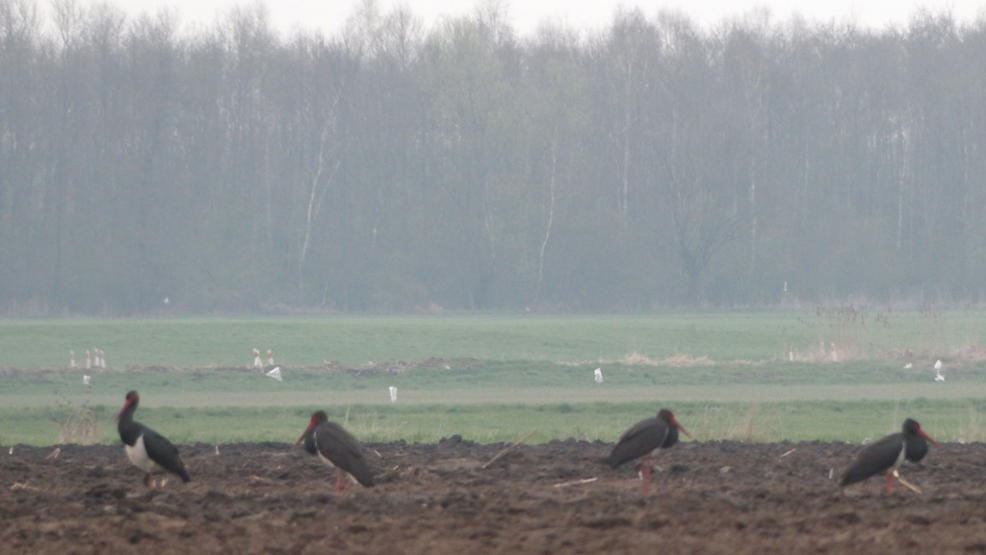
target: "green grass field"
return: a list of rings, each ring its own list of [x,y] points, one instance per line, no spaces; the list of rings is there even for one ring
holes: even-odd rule
[[[571,437],[587,440],[615,441],[623,430],[642,418],[653,416],[658,406],[672,406],[679,421],[700,441],[731,439],[743,441],[805,441],[810,440],[859,442],[899,430],[900,423],[907,415],[919,419],[926,430],[939,441],[986,441],[986,400],[960,399],[869,400],[863,401],[722,402],[657,400],[653,402],[614,403],[610,402],[531,404],[419,405],[315,405],[244,407],[149,407],[139,409],[138,417],[177,443],[216,443],[263,441],[293,442],[303,430],[312,411],[326,407],[331,419],[346,423],[346,427],[363,441],[385,441],[432,442],[456,434],[480,442],[513,442],[534,431],[528,442],[542,442]],[[0,409],[0,419],[5,423],[0,441],[3,445],[23,443],[39,445],[78,441],[60,436],[68,414],[77,414],[84,406],[63,405]],[[92,432],[99,443],[118,442],[114,420],[117,406],[96,405],[91,407],[97,426]]]
[[[703,356],[715,361],[768,361],[785,359],[790,345],[800,357],[814,357],[820,341],[836,344],[843,358],[878,359],[893,351],[909,349],[918,356],[946,357],[965,346],[986,344],[986,319],[981,311],[880,311],[843,308],[825,311],[698,313],[630,316],[616,315],[533,316],[491,315],[409,316],[313,316],[230,318],[94,319],[0,319],[0,368],[62,368],[68,364],[68,349],[74,349],[80,362],[85,349],[97,346],[105,350],[111,366],[245,366],[251,362],[251,348],[273,349],[279,363],[295,366],[321,365],[327,359],[351,366],[381,360],[422,360],[430,357],[467,358],[494,361],[547,361],[558,362],[617,361],[635,353],[659,360],[679,355]]]
[[[986,440],[978,418],[986,408],[986,366],[981,345],[986,344],[986,313],[974,311],[871,311],[845,308],[809,312],[696,313],[641,316],[521,316],[499,315],[393,316],[326,316],[112,320],[92,319],[0,319],[0,396],[0,443],[41,445],[85,439],[116,443],[114,417],[127,390],[138,389],[143,399],[137,418],[179,442],[294,441],[315,408],[326,408],[337,421],[345,420],[356,435],[365,441],[432,441],[454,434],[479,441],[513,441],[533,430],[532,443],[570,437],[613,441],[624,428],[668,405],[699,440],[731,438],[754,441],[833,439],[858,441],[896,429],[905,416],[916,417],[938,440]],[[92,389],[82,386],[82,370],[68,371],[68,350],[74,348],[79,363],[92,345],[105,349],[111,369],[93,375]],[[273,349],[285,379],[279,383],[248,369],[252,348]],[[933,383],[931,363],[939,358],[945,362],[946,384]],[[82,436],[69,416],[90,415],[88,435]],[[399,402],[388,403],[387,386],[399,387]],[[592,383],[592,369],[602,367],[606,382]],[[351,371],[323,364],[334,360]]]

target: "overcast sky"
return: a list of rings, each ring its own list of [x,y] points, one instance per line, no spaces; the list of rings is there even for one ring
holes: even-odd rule
[[[772,22],[784,22],[797,12],[809,21],[852,21],[859,25],[879,29],[889,25],[905,25],[916,9],[925,8],[933,12],[950,11],[957,20],[967,22],[975,20],[984,11],[986,0],[959,0],[934,2],[915,0],[751,0],[747,2],[732,0],[665,0],[657,1],[623,0],[516,0],[505,2],[513,28],[523,35],[532,33],[542,21],[559,22],[578,30],[592,30],[609,25],[616,7],[622,6],[638,6],[649,16],[664,8],[683,12],[702,25],[714,24],[728,18],[743,14],[756,7],[767,7],[772,15]],[[281,32],[319,27],[329,34],[335,34],[361,0],[270,0],[258,2],[267,6],[272,25]],[[163,7],[174,8],[185,26],[208,25],[235,6],[252,5],[257,0],[78,0],[84,5],[107,3],[121,7],[132,15],[144,12],[155,12]],[[376,0],[384,14],[397,5],[406,5],[430,27],[443,17],[470,14],[477,3],[467,0]]]

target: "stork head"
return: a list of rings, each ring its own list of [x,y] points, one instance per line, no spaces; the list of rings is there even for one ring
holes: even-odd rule
[[[320,424],[328,421],[326,413],[322,410],[319,410],[312,414],[309,424],[294,445],[294,448],[298,447],[306,437],[314,428]]]
[[[692,435],[678,423],[673,413],[668,409],[662,408],[658,414],[658,418],[666,422],[670,425],[672,425],[683,433],[691,439],[694,439]]]
[[[131,406],[136,407],[139,401],[139,395],[135,390],[131,390],[126,394],[125,398],[125,402],[123,406],[117,416],[115,420],[118,422],[123,415]]]

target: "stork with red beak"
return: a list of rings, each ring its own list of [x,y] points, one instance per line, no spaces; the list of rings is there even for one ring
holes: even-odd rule
[[[901,483],[913,490],[920,492],[917,488],[909,484],[900,477],[898,469],[905,459],[914,462],[920,461],[928,451],[928,442],[938,447],[940,446],[923,431],[917,421],[909,418],[904,421],[901,432],[889,435],[865,447],[858,455],[855,461],[845,472],[840,481],[841,487],[862,481],[883,471],[887,472],[887,494],[892,492],[892,479],[896,476]]]
[[[331,467],[335,467],[337,471],[337,477],[335,485],[335,493],[340,494],[344,493],[346,489],[343,484],[344,475],[348,474],[365,488],[374,486],[372,475],[360,449],[360,445],[356,439],[338,424],[329,421],[325,412],[320,410],[312,414],[309,425],[294,445],[295,448],[303,442],[307,452],[316,456]]]
[[[661,449],[668,449],[678,442],[679,430],[691,439],[692,435],[679,424],[670,410],[662,408],[655,418],[650,418],[639,422],[624,432],[609,456],[602,461],[614,468],[634,459],[641,458],[638,468],[641,475],[643,494],[649,493],[649,487],[651,464],[653,457],[651,453]]]
[[[125,404],[116,418],[118,425],[118,430],[129,460],[133,464],[147,473],[144,480],[145,485],[150,488],[154,487],[154,482],[152,474],[154,470],[165,470],[177,475],[186,483],[191,480],[183,462],[180,457],[177,448],[163,436],[146,426],[133,420],[133,416],[139,401],[139,397],[136,391],[131,391],[126,394]],[[162,487],[166,480],[162,480]]]

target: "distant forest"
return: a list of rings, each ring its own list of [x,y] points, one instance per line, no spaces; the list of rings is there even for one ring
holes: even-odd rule
[[[111,4],[84,9],[71,1],[0,0],[0,314],[145,314],[160,311],[416,311],[455,310],[642,311],[675,307],[749,307],[863,298],[879,302],[980,302],[986,292],[986,21],[961,26],[946,14],[918,12],[905,28],[870,31],[845,23],[775,22],[759,11],[705,30],[680,14],[621,10],[594,33],[547,24],[533,35],[519,37],[493,2],[427,29],[409,8],[380,14],[365,2],[336,37],[308,31],[279,35],[260,5],[234,10],[210,27],[184,33],[176,16],[160,12],[131,20]]]

